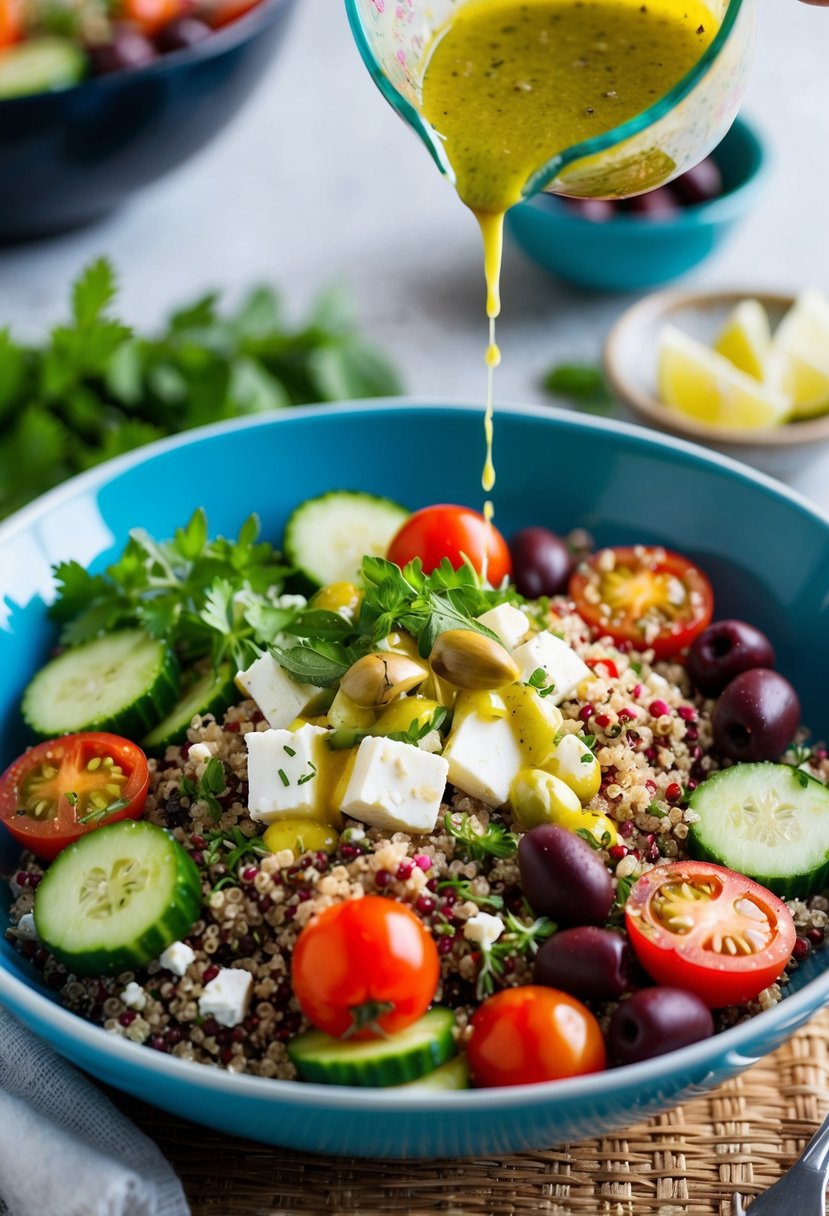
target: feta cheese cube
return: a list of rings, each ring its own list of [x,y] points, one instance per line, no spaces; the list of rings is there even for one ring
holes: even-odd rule
[[[515,650],[512,657],[519,666],[522,681],[527,682],[538,668],[544,669],[547,683],[555,685],[555,691],[550,696],[552,703],[558,705],[570,697],[580,682],[592,675],[590,669],[569,645],[548,631],[541,631]]]
[[[319,774],[325,758],[323,738],[328,732],[323,728],[309,724],[294,732],[284,729],[248,733],[245,737],[248,753],[249,812],[252,819],[266,824],[285,816],[315,816],[320,808],[323,782]]]
[[[209,760],[215,754],[215,746],[204,742],[199,742],[192,745],[188,752],[188,760],[198,763]]]
[[[231,1028],[242,1022],[250,1006],[253,984],[253,977],[248,971],[241,969],[230,969],[222,968],[214,979],[207,983],[199,1000],[199,1012],[204,1017],[212,1016],[222,1027]]]
[[[392,831],[427,833],[434,831],[447,780],[448,765],[444,757],[426,752],[413,745],[382,737],[369,737],[362,740],[339,807],[342,812],[365,823]]]
[[[178,941],[173,943],[160,955],[159,960],[161,967],[180,977],[184,976],[190,964],[195,961],[196,955],[192,948],[185,943]]]
[[[319,690],[311,685],[297,682],[279,664],[270,652],[266,652],[243,671],[236,673],[236,684],[244,693],[255,701],[270,726],[275,729],[287,727],[301,713]]]
[[[146,1007],[147,1003],[147,997],[145,992],[141,986],[135,981],[131,981],[120,995],[121,1000],[127,1008],[141,1013]]]
[[[498,916],[483,912],[479,912],[467,920],[464,926],[464,937],[484,949],[488,948],[497,941],[504,929],[504,924]]]
[[[38,939],[33,913],[25,913],[20,918],[15,927],[20,938],[24,940],[29,940],[33,941]]]
[[[526,764],[519,742],[507,717],[484,718],[473,712],[463,716],[451,732],[443,754],[449,765],[449,780],[457,788],[492,807],[501,806],[507,801],[511,784],[517,774]]]
[[[485,612],[477,618],[478,622],[491,630],[499,639],[506,649],[512,650],[519,645],[530,629],[530,622],[525,613],[511,604],[504,603]]]

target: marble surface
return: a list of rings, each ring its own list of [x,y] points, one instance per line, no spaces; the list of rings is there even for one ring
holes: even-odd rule
[[[375,91],[351,41],[341,0],[298,0],[295,22],[284,50],[257,95],[228,131],[200,157],[135,199],[132,205],[94,227],[45,242],[0,251],[0,322],[31,336],[61,315],[68,281],[86,261],[103,251],[118,263],[122,284],[121,308],[130,322],[150,327],[166,309],[204,289],[220,287],[232,295],[256,279],[281,284],[291,309],[299,313],[319,288],[335,278],[348,282],[357,298],[363,324],[397,361],[411,394],[477,400],[483,392],[483,292],[479,238],[474,224],[417,141]],[[752,287],[795,291],[808,283],[829,288],[826,206],[829,179],[829,12],[790,0],[761,0],[757,59],[745,110],[765,133],[774,162],[762,202],[725,250],[682,281],[689,287]],[[595,360],[610,324],[633,297],[590,297],[555,282],[509,247],[504,267],[504,312],[499,334],[505,357],[497,382],[498,404],[544,400],[539,381],[546,368],[565,358]],[[790,452],[766,466],[829,508],[829,447]]]

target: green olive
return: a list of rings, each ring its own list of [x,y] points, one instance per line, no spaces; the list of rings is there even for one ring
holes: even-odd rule
[[[316,609],[331,611],[352,619],[357,615],[364,594],[352,583],[344,581],[327,584],[314,594],[311,601],[311,606]]]
[[[264,846],[273,854],[289,849],[298,857],[310,852],[324,851],[329,854],[336,849],[340,834],[329,825],[307,818],[294,817],[278,819],[269,826],[264,834]]]
[[[542,770],[529,768],[521,771],[513,781],[510,789],[509,802],[518,825],[526,830],[540,824],[553,823],[572,830],[581,825],[582,807],[576,794],[562,780]]]

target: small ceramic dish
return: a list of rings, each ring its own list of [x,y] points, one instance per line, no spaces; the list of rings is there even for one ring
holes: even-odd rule
[[[711,345],[737,303],[747,298],[757,298],[767,308],[773,331],[795,299],[789,295],[747,291],[703,293],[662,292],[649,296],[623,313],[608,335],[604,350],[605,368],[613,390],[639,417],[650,425],[718,447],[753,449],[787,448],[803,444],[814,445],[829,438],[829,414],[818,417],[757,430],[715,427],[688,416],[664,404],[657,391],[657,362],[660,330],[668,323],[692,337]],[[745,451],[732,454],[745,456]]]

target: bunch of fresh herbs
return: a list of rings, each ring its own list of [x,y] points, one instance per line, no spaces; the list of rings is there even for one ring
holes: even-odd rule
[[[340,287],[321,295],[302,324],[290,323],[278,294],[266,286],[252,290],[235,310],[221,312],[216,294],[207,295],[174,313],[155,337],[134,333],[111,314],[116,288],[112,265],[102,258],[89,266],[72,286],[70,320],[54,329],[40,347],[17,342],[8,329],[0,329],[0,518],[69,476],[156,439],[208,423],[305,403],[395,394],[401,390],[397,375],[384,356],[358,333],[348,297]]]

